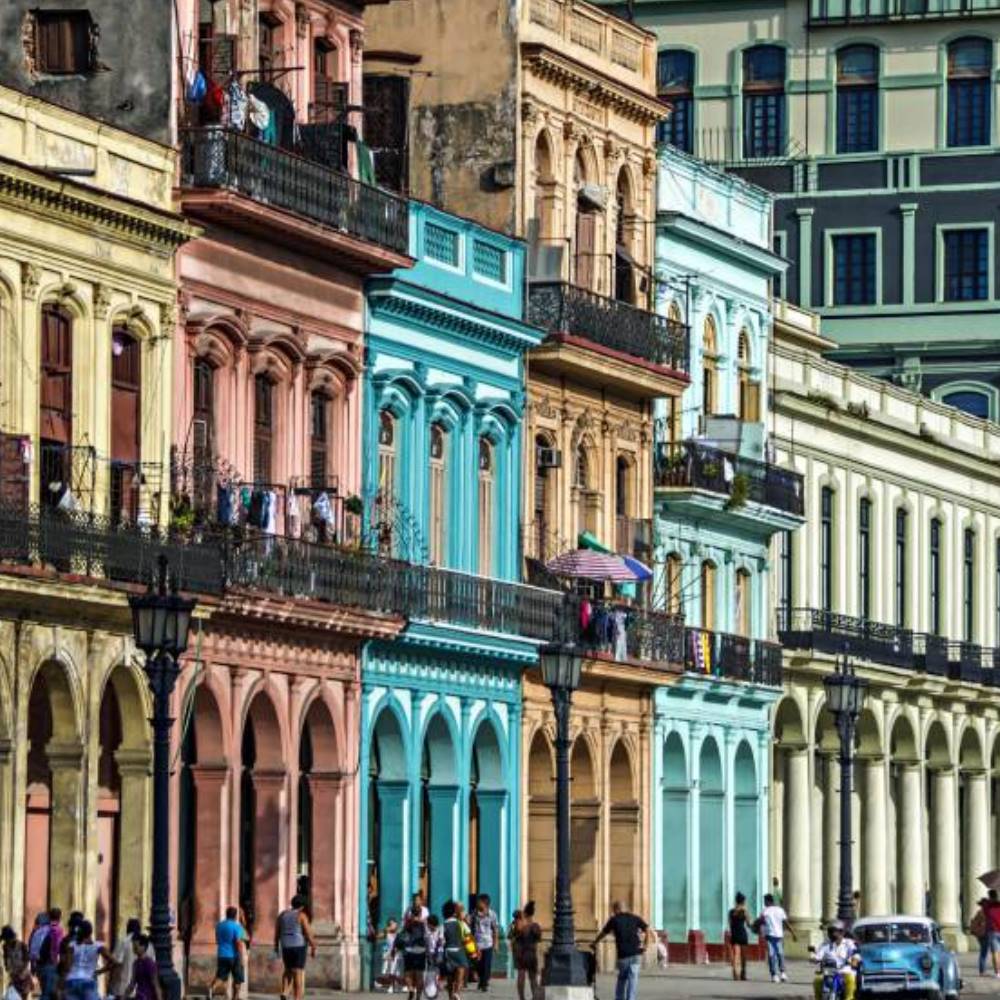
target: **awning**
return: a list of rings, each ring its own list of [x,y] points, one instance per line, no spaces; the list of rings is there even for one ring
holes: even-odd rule
[[[606,554],[614,554],[613,550],[605,545],[592,533],[588,531],[579,533],[577,541],[579,547]]]

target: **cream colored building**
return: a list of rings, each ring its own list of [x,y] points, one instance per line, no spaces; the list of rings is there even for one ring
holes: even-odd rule
[[[854,871],[863,914],[924,911],[927,902],[949,940],[959,942],[983,889],[976,876],[996,866],[1000,853],[1000,695],[995,647],[1000,643],[1000,427],[821,358],[828,346],[813,315],[778,302],[771,360],[774,400],[771,431],[779,462],[805,476],[807,524],[795,535],[778,539],[771,559],[778,634],[784,646],[785,695],[775,708],[770,873],[781,881],[792,922],[815,935],[821,919],[834,915],[839,873],[839,786],[835,733],[824,707],[823,679],[844,647],[871,688],[859,725],[854,793]]]
[[[142,548],[119,533],[124,524],[163,522],[168,506],[172,349],[176,310],[173,253],[195,231],[171,211],[174,151],[6,89],[0,93],[0,361],[0,667],[0,921],[22,928],[47,904],[93,914],[98,932],[106,941],[126,917],[147,913],[150,860],[150,748],[148,690],[131,644],[131,620],[124,590],[108,580],[141,577]]]

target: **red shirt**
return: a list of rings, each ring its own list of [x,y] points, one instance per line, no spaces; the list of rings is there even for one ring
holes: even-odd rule
[[[993,933],[1000,933],[1000,901],[988,903],[984,908],[988,930]]]

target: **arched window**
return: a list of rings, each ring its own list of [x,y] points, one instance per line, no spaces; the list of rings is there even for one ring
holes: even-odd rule
[[[494,474],[494,459],[493,446],[487,438],[481,436],[479,440],[478,463],[478,508],[479,512],[478,569],[480,576],[490,576],[492,571],[495,512],[494,493],[495,489]]]
[[[707,416],[717,413],[718,395],[718,372],[717,368],[718,340],[715,320],[709,315],[704,322],[702,347],[703,399],[703,413]]]
[[[785,82],[786,66],[785,49],[772,45],[759,45],[746,50],[743,55],[743,156],[748,159],[783,156],[785,151]]]
[[[895,520],[895,625],[900,628],[906,628],[908,618],[906,605],[907,591],[908,551],[908,511],[901,507],[896,509]]]
[[[430,429],[429,451],[430,467],[429,512],[429,558],[434,565],[443,565],[446,557],[445,515],[447,500],[447,433],[440,423],[433,423]]]
[[[330,430],[331,399],[322,391],[313,391],[310,397],[310,484],[315,489],[325,489],[330,486],[328,472],[330,442],[332,438]]]
[[[839,50],[837,54],[837,153],[853,153],[873,151],[878,148],[879,114],[878,100],[879,54],[876,47],[868,45],[852,45]]]
[[[683,558],[676,552],[668,554],[666,562],[666,608],[669,613],[680,613],[682,606],[682,584]]]
[[[135,523],[139,513],[141,471],[139,467],[141,444],[141,350],[139,341],[124,327],[116,327],[112,332],[111,355],[112,382],[111,419],[111,454],[110,513],[112,521],[116,523],[125,519]]]
[[[600,207],[594,202],[594,196],[591,190],[593,182],[584,151],[578,149],[574,162],[574,189],[576,193],[576,215],[573,253],[575,282],[580,288],[593,290],[595,285],[597,245],[597,221]]]
[[[751,573],[747,570],[742,568],[737,570],[735,582],[736,586],[735,595],[735,621],[737,634],[749,638],[751,634],[752,609],[751,604]]]
[[[991,415],[990,396],[985,392],[981,392],[974,389],[960,389],[942,395],[941,399],[945,403],[974,416],[989,420]]]
[[[395,418],[389,410],[382,410],[379,415],[379,431],[378,435],[379,457],[379,464],[378,489],[380,497],[385,501],[394,496],[396,489],[396,455],[395,432]]]
[[[830,486],[821,487],[820,506],[820,603],[822,611],[830,612],[833,610],[833,588],[834,500],[834,491]]]
[[[253,475],[255,483],[272,483],[272,463],[274,432],[274,385],[266,374],[255,375],[254,385],[255,395],[253,453]]]
[[[744,329],[739,335],[738,342],[739,411],[740,419],[744,421],[755,422],[760,420],[760,383],[752,378],[752,360],[749,333]]]
[[[694,53],[682,50],[665,50],[658,53],[657,64],[657,86],[658,96],[670,105],[669,117],[658,125],[657,139],[688,153],[693,153],[693,115]]]
[[[56,304],[47,304],[42,307],[39,398],[40,412],[40,478],[41,500],[43,504],[56,505],[61,499],[70,479],[71,465],[69,448],[72,443],[72,343],[73,321],[68,311]]]
[[[615,510],[617,517],[626,517],[630,515],[631,507],[631,495],[630,482],[631,464],[626,456],[620,454],[616,460],[616,477]]]
[[[632,248],[632,229],[634,225],[634,205],[630,178],[628,170],[624,167],[619,171],[616,190],[616,219],[615,274],[615,297],[620,301],[635,303],[635,271]]]
[[[535,469],[533,502],[535,557],[543,561],[557,554],[555,545],[550,537],[550,525],[553,521],[552,503],[556,472],[560,456],[548,438],[543,435],[537,435],[535,439]]]
[[[575,458],[574,481],[574,485],[578,488],[584,490],[589,489],[590,476],[588,455],[585,447],[582,443],[578,445]]]
[[[716,578],[716,565],[712,562],[707,560],[702,563],[700,577],[701,591],[700,595],[701,627],[707,630],[714,630],[715,624]]]
[[[975,547],[976,535],[972,528],[966,528],[963,533],[963,639],[970,644],[974,641],[975,635],[976,570]]]
[[[543,132],[538,135],[535,145],[534,168],[534,212],[537,229],[536,239],[545,241],[553,236],[552,209],[555,181],[552,168],[553,158],[550,144],[547,134]]]
[[[682,431],[682,402],[680,397],[673,396],[666,399],[667,413],[667,439],[669,454],[673,454],[676,446],[681,439]],[[675,301],[670,303],[668,311],[668,319],[670,323],[679,326],[683,326],[683,317],[679,305]]]
[[[952,147],[989,145],[991,133],[992,44],[989,40],[978,38],[963,38],[948,45],[947,74],[947,146]]]
[[[872,550],[872,518],[871,501],[866,497],[859,500],[858,519],[858,616],[867,621],[871,618]]]
[[[201,357],[195,359],[192,368],[193,415],[191,437],[192,447],[191,452],[193,497],[194,507],[199,510],[208,509],[215,500],[215,477],[214,473],[216,440],[214,417],[215,387],[215,368],[208,359]]]
[[[941,549],[942,541],[942,523],[940,519],[934,517],[930,523],[929,552],[929,588],[930,630],[933,635],[941,635],[942,625],[942,553]]]

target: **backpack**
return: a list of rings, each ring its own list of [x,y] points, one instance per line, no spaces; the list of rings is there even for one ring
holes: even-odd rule
[[[986,919],[985,914],[980,907],[972,918],[969,925],[969,931],[974,937],[981,938],[986,934]]]

